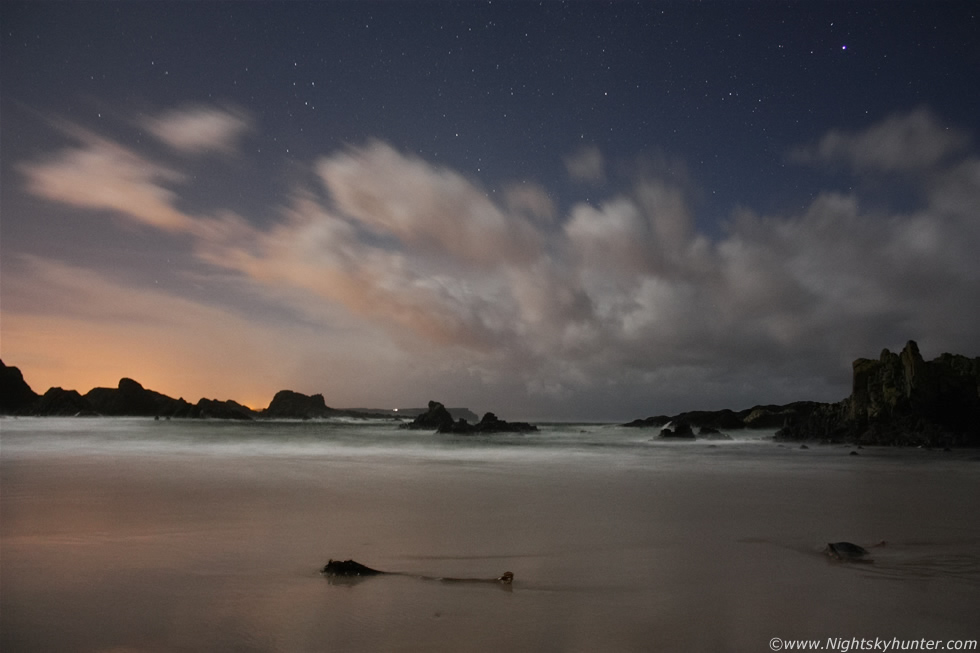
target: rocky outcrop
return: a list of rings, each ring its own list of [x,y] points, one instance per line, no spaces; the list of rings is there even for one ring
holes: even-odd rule
[[[90,403],[75,390],[65,390],[59,387],[52,387],[31,406],[31,414],[45,416],[90,416],[96,414]]]
[[[945,353],[928,363],[923,359],[915,342],[910,340],[899,355],[884,349],[877,360],[859,358],[853,362],[852,393],[846,400],[832,404],[813,404],[810,409],[795,416],[777,433],[777,439],[788,440],[816,439],[832,442],[934,446],[980,446],[980,359]]]
[[[724,431],[746,429],[766,429],[779,428],[796,415],[809,409],[815,402],[795,402],[787,405],[761,405],[739,411],[724,409],[716,411],[688,411],[673,416],[659,415],[632,421],[621,426],[637,428],[662,428],[669,424],[677,425],[684,424],[690,429],[699,428],[706,431],[706,435],[716,435]],[[686,434],[672,437],[694,437]]]
[[[129,378],[121,379],[116,388],[95,387],[83,396],[76,391],[53,386],[42,397],[33,392],[18,368],[5,366],[0,360],[0,414],[40,416],[105,416],[189,418],[248,420],[259,418],[280,419],[284,418],[301,419],[339,417],[362,419],[395,418],[391,412],[383,411],[376,412],[334,409],[327,406],[321,394],[310,396],[288,390],[278,391],[267,409],[258,412],[235,401],[201,398],[196,405],[145,388],[139,383]]]
[[[524,422],[509,422],[499,419],[493,412],[487,412],[479,423],[470,425],[465,419],[460,419],[448,426],[443,426],[438,429],[440,433],[469,434],[510,433],[520,433],[536,431],[538,427]]]
[[[660,437],[663,438],[686,439],[694,439],[695,437],[691,424],[688,422],[680,420],[672,423],[670,428],[663,428],[660,432]]]
[[[21,372],[17,367],[8,367],[0,359],[0,414],[27,414],[38,396],[25,381]]]
[[[383,413],[388,417],[392,412],[401,418],[414,418],[428,411],[428,408],[400,408],[394,411],[382,411],[375,409],[356,409],[361,413]],[[445,407],[454,420],[464,419],[470,422],[478,422],[481,417],[466,407],[453,407],[447,406]]]
[[[120,380],[117,388],[94,388],[83,396],[90,405],[93,412],[107,416],[147,416],[190,417],[194,414],[193,406],[181,398],[175,399],[155,391],[145,389],[140,383],[128,378],[124,378]]]
[[[333,417],[339,412],[327,406],[322,393],[309,396],[289,390],[282,390],[277,392],[269,406],[263,411],[262,416],[266,418],[285,419],[307,419]]]
[[[195,417],[207,419],[253,420],[256,413],[249,408],[232,400],[221,401],[212,399],[202,398],[195,407],[196,413]]]
[[[442,403],[434,401],[429,401],[427,410],[423,413],[419,415],[411,422],[402,424],[401,428],[416,430],[431,430],[440,431],[447,428],[451,429],[454,424],[454,420],[452,416]]]
[[[433,430],[441,433],[464,434],[515,433],[534,431],[538,429],[534,426],[524,422],[508,422],[500,419],[492,412],[487,412],[477,424],[471,424],[465,419],[454,420],[452,416],[442,403],[434,401],[430,401],[426,412],[415,418],[412,422],[402,424],[401,428],[417,430]]]

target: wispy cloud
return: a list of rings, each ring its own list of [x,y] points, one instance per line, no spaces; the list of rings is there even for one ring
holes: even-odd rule
[[[932,113],[924,108],[913,112],[893,116],[870,128],[856,132],[830,131],[814,146],[801,147],[794,152],[794,159],[805,162],[845,163],[860,172],[873,171],[913,171],[933,167],[951,155],[961,152],[968,147],[970,139],[968,132],[942,125]]]
[[[197,154],[208,152],[233,153],[237,148],[238,142],[251,127],[251,120],[245,112],[202,105],[190,105],[143,121],[142,125],[160,140],[169,146],[186,153]]]
[[[153,162],[125,147],[82,130],[75,129],[71,131],[80,142],[80,146],[66,149],[50,157],[19,166],[26,178],[28,190],[40,197],[83,208],[111,211],[118,215],[169,231],[184,231],[193,227],[194,219],[173,207],[178,195],[163,184],[177,184],[184,178],[181,173]]]

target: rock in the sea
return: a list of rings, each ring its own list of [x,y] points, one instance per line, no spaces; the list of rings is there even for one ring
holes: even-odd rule
[[[401,428],[416,430],[441,430],[444,428],[452,428],[454,421],[452,416],[442,403],[435,401],[429,401],[427,411],[419,415],[411,422],[400,425]]]
[[[311,396],[288,390],[280,390],[274,397],[267,408],[263,411],[262,416],[266,418],[283,419],[303,419],[324,418],[333,416],[338,412],[327,406],[322,394],[315,394]]]
[[[690,423],[683,421],[671,423],[672,428],[665,428],[660,431],[660,438],[694,439],[695,435]]]
[[[11,366],[6,366],[0,359],[0,414],[26,414],[31,412],[31,407],[39,397],[26,382],[19,368]]]
[[[672,420],[671,416],[663,415],[658,415],[641,419],[637,419],[621,425],[621,426],[634,428],[662,428]]]
[[[466,420],[461,419],[450,425],[441,426],[438,430],[442,433],[467,434],[508,433],[523,433],[537,430],[536,426],[523,422],[509,422],[499,419],[493,412],[487,412],[478,424],[470,425]]]
[[[708,426],[703,426],[698,429],[697,437],[701,439],[716,440],[732,440],[731,436],[712,427]]]

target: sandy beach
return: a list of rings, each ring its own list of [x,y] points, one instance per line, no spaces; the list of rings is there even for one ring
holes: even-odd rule
[[[269,424],[257,435],[222,425],[92,420],[70,433],[71,420],[4,420],[1,471],[0,646],[4,651],[494,651],[766,650],[771,637],[977,638],[975,611],[980,593],[980,496],[976,493],[980,462],[968,452],[868,449],[853,457],[841,446],[800,449],[764,441],[663,445],[614,427],[547,427],[538,448],[520,440],[486,440],[458,445],[426,435],[388,447],[365,445],[365,436],[396,443],[388,431],[362,429],[354,439],[340,427],[318,437]],[[431,576],[492,577],[512,570],[514,586],[451,584],[392,575],[350,583],[330,582],[317,571],[330,558],[352,558],[381,569]],[[827,541],[889,542],[873,552],[874,564],[838,564],[820,552]]]

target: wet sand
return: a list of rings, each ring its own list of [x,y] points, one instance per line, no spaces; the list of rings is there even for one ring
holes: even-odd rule
[[[700,446],[640,458],[630,455],[541,457],[532,461],[428,458],[206,455],[21,454],[0,457],[0,648],[4,651],[637,651],[641,650],[764,651],[772,637],[853,637],[978,638],[976,611],[980,601],[980,463],[964,455],[926,460],[923,452],[866,451],[849,459],[841,449],[794,451],[768,443],[745,449]],[[424,576],[493,577],[509,570],[516,576],[513,586],[443,583],[396,575],[348,583],[331,582],[317,572],[329,558],[352,558],[374,567]],[[848,540],[867,545],[885,539],[873,565],[837,564],[820,552],[827,541]]]

